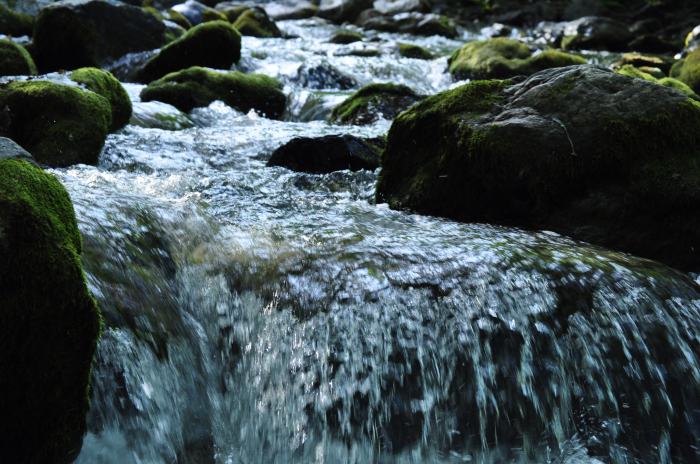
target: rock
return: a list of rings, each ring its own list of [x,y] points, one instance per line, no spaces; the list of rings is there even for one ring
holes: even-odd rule
[[[14,11],[5,6],[0,3],[0,34],[16,37],[25,36],[32,36],[34,25],[34,20],[31,16]]]
[[[141,93],[141,101],[160,101],[171,104],[182,111],[188,112],[197,107],[204,107],[217,100],[222,101],[233,108],[245,113],[253,109],[269,118],[276,119],[283,115],[286,105],[286,97],[281,90],[282,86],[277,80],[260,74],[245,74],[237,71],[227,72],[218,72],[199,67],[193,67],[188,69],[172,73],[148,85]]]
[[[374,8],[380,13],[384,15],[389,15],[401,13],[415,12],[422,13],[429,13],[432,7],[429,0],[374,0]]]
[[[407,58],[426,60],[431,60],[436,57],[428,50],[420,46],[414,44],[402,43],[398,43],[398,51],[400,56]]]
[[[99,67],[128,53],[153,49],[161,46],[168,41],[165,25],[150,14],[137,7],[97,0],[64,0],[51,5],[43,9],[38,16],[34,36],[34,56],[41,72],[84,67]]]
[[[192,25],[188,19],[182,14],[172,9],[168,9],[164,14],[165,19],[174,23],[186,30],[191,29]]]
[[[82,85],[89,90],[107,99],[111,107],[111,122],[110,130],[113,131],[123,128],[129,122],[132,112],[132,104],[128,94],[119,81],[110,73],[97,68],[83,68],[73,71],[70,75],[70,79]]]
[[[661,55],[650,55],[633,52],[623,54],[619,60],[613,64],[613,68],[618,68],[626,65],[630,65],[638,68],[643,67],[653,67],[661,69],[664,73],[668,74],[674,61],[672,58],[668,58]]]
[[[147,128],[154,128],[174,131],[189,128],[195,125],[193,121],[187,115],[171,105],[162,102],[154,101],[148,102],[137,102],[134,106],[131,118],[129,123],[136,126]]]
[[[454,38],[458,36],[455,24],[447,17],[434,14],[410,13],[402,13],[391,16],[377,16],[371,17],[357,24],[362,27],[387,32],[404,33],[425,36],[439,35],[450,38]]]
[[[4,137],[0,137],[0,161],[11,159],[17,159],[27,161],[35,164],[35,161],[31,154],[17,144],[12,140]],[[0,237],[2,237],[1,232]]]
[[[684,51],[685,55],[691,52],[700,47],[700,24],[694,28],[688,33],[685,39],[684,45],[685,45]]]
[[[6,39],[0,39],[0,76],[37,75],[37,68],[32,58],[23,46]]]
[[[275,20],[289,20],[306,19],[315,16],[318,10],[318,6],[310,2],[301,1],[293,5],[283,4],[266,4],[265,8],[271,18]]]
[[[660,77],[655,76],[651,74],[655,68],[648,69],[646,70],[629,65],[625,65],[615,71],[618,73],[630,77],[642,79],[668,87],[674,88],[680,91],[692,99],[700,101],[700,97],[688,86],[684,83],[674,78],[666,77],[662,73]]]
[[[695,93],[700,93],[700,49],[696,49],[683,59],[674,64],[670,72],[670,76],[676,78],[689,86]]]
[[[233,25],[243,36],[251,36],[264,38],[279,37],[283,35],[275,23],[270,19],[264,9],[256,7],[246,9],[236,20]]]
[[[331,114],[330,121],[343,124],[352,124],[357,125],[370,124],[382,118],[390,120],[395,118],[399,113],[424,98],[406,86],[387,83],[373,84],[363,87],[335,108]]]
[[[680,48],[680,42],[671,41],[654,34],[645,34],[637,37],[630,41],[627,47],[629,49],[647,53],[667,53],[672,54]]]
[[[358,86],[357,80],[345,74],[334,67],[330,64],[324,61],[319,64],[311,65],[306,63],[299,67],[296,80],[299,84],[310,89],[333,89],[346,90],[354,88]]]
[[[340,44],[348,44],[362,41],[364,37],[359,32],[348,30],[339,30],[329,39],[329,43]]]
[[[628,45],[633,37],[627,25],[621,22],[609,18],[590,16],[573,21],[567,25],[564,31],[564,37],[561,44],[563,49],[568,50],[583,50],[588,49],[614,51],[624,51],[628,49]]]
[[[473,79],[508,78],[518,75],[529,75],[535,72],[545,69],[585,63],[585,58],[555,50],[546,50],[536,54],[529,46],[517,40],[505,38],[494,38],[483,41],[476,41],[468,43],[454,53],[448,61],[450,73],[457,79]]]
[[[112,124],[112,110],[107,99],[95,93],[75,87],[42,80],[16,81],[0,85],[0,136],[10,137],[30,152],[38,162],[54,167],[67,166],[80,163],[89,164],[96,164],[107,134]]]
[[[428,98],[397,117],[390,130],[377,189],[377,201],[388,202],[390,206],[464,221],[485,222],[556,231],[589,242],[659,260],[686,270],[700,268],[700,175],[696,161],[700,153],[700,105],[680,92],[639,79],[633,79],[599,68],[584,65],[544,70],[513,86],[506,81],[477,81]]]
[[[230,69],[232,65],[240,59],[241,37],[237,30],[226,21],[214,21],[201,24],[190,29],[185,35],[164,47],[159,53],[147,61],[141,70],[136,73],[137,81],[147,83],[164,76],[169,73],[195,66],[209,67],[219,69]]]
[[[243,13],[251,8],[250,6],[243,4],[224,2],[216,5],[216,9],[226,16],[227,20],[233,24]]]
[[[349,135],[331,135],[318,138],[296,138],[274,151],[267,164],[269,166],[281,166],[294,171],[316,174],[320,174],[343,170],[357,171],[362,169],[375,170],[379,165],[380,151],[376,146],[356,137]]]
[[[7,374],[0,379],[0,409],[0,458],[5,462],[47,463],[66,464],[73,462],[81,448],[88,410],[91,367],[101,326],[101,318],[95,302],[88,291],[80,260],[81,238],[69,196],[57,179],[24,159],[8,159],[5,152],[0,158],[0,294],[2,298],[2,322],[0,332],[3,348],[0,358],[0,369]],[[4,150],[10,141],[0,141],[0,150]]]
[[[345,22],[353,22],[359,15],[363,11],[372,8],[373,4],[373,0],[331,0],[327,3],[322,2],[316,14],[320,17],[338,24]]]
[[[185,3],[179,4],[172,7],[171,9],[185,17],[191,25],[198,25],[205,22],[212,21],[227,21],[226,16],[222,13],[195,0],[187,0]]]

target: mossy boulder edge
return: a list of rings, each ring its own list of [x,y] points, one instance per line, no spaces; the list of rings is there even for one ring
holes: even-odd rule
[[[373,123],[381,117],[391,120],[404,110],[423,98],[407,86],[388,83],[377,83],[368,85],[360,89],[332,110],[330,121],[335,123],[360,125]]]
[[[114,131],[122,128],[128,123],[132,113],[132,104],[128,94],[119,81],[109,72],[96,68],[81,68],[71,73],[70,77],[73,81],[83,85],[89,90],[107,99],[111,106],[112,122],[109,130]]]
[[[582,240],[661,261],[683,269],[700,270],[700,104],[678,91],[639,79],[634,79],[600,68],[586,65],[544,70],[513,86],[507,81],[477,81],[428,98],[397,117],[390,130],[377,189],[377,200],[398,208],[470,222],[486,222],[536,229],[554,230]]]
[[[0,368],[6,375],[0,376],[0,406],[3,412],[0,418],[0,459],[4,462],[26,462],[68,464],[77,457],[86,428],[91,367],[101,326],[101,318],[95,302],[88,292],[80,260],[81,240],[71,202],[67,193],[58,180],[26,160],[4,159],[0,161],[0,321],[0,335],[4,348],[0,357]]]
[[[32,58],[26,49],[21,45],[9,40],[4,39],[0,39],[0,76],[8,76],[33,75],[37,74],[37,68]]]

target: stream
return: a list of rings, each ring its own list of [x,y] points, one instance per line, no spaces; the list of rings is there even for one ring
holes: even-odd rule
[[[149,129],[133,124],[108,137],[99,165],[52,170],[70,192],[84,239],[84,263],[90,285],[106,320],[94,367],[88,429],[78,463],[466,463],[672,463],[675,446],[700,453],[700,292],[694,278],[655,263],[581,243],[550,232],[529,232],[480,224],[465,224],[393,210],[373,200],[378,172],[346,171],[314,176],[265,165],[272,151],[294,137],[349,133],[364,137],[382,136],[392,124],[384,119],[367,126],[335,126],[323,121],[331,108],[353,92],[336,88],[314,89],[299,83],[298,66],[330,64],[363,85],[373,82],[402,83],[425,95],[456,86],[445,71],[448,53],[489,30],[464,31],[459,40],[368,32],[376,40],[342,46],[326,43],[338,27],[317,19],[278,22],[281,29],[297,38],[268,40],[244,36],[239,69],[280,78],[288,96],[288,115],[280,122],[238,112],[219,102],[167,120],[182,130]],[[443,57],[429,61],[400,58],[394,48],[401,41],[416,43]],[[138,115],[168,108],[137,100],[142,85],[126,84]],[[357,48],[378,50],[379,56],[356,56]],[[610,59],[603,54],[590,57],[592,61]]]

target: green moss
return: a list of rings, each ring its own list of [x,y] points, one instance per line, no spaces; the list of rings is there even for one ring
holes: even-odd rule
[[[226,17],[229,22],[234,23],[241,15],[243,13],[252,7],[245,5],[237,5],[226,8],[221,11]]]
[[[202,12],[202,16],[203,22],[224,21],[228,21],[227,17],[224,14],[217,10],[212,8],[205,8]]]
[[[695,93],[700,93],[700,49],[697,49],[690,53],[684,60],[680,61],[673,66],[671,70],[671,77],[674,77],[688,85]]]
[[[235,21],[232,25],[243,35],[265,38],[278,37],[282,35],[276,24],[269,18],[266,12],[262,8],[254,7],[243,12]]]
[[[80,260],[81,240],[72,206],[66,191],[56,179],[28,162],[13,159],[0,161],[0,331],[0,337],[5,348],[0,356],[0,371],[11,374],[2,379],[3,413],[0,417],[0,446],[4,456],[12,456],[15,462],[41,462],[63,464],[72,463],[81,447],[89,401],[89,381],[92,362],[101,327],[101,318],[96,304],[88,292]]]
[[[37,161],[52,166],[65,166],[78,163],[95,164],[97,160],[112,122],[110,105],[106,99],[92,92],[86,92],[79,88],[46,81],[16,81],[0,86],[0,108],[5,108],[5,115],[0,127],[0,135],[9,137],[29,151]]]
[[[281,90],[282,86],[277,80],[260,74],[245,74],[237,71],[229,72],[217,72],[199,67],[193,67],[188,69],[169,74],[160,79],[149,84],[141,93],[141,100],[146,101],[161,101],[172,105],[183,111],[189,111],[196,107],[207,106],[214,101],[219,100],[240,111],[245,112],[253,109],[271,118],[278,118],[283,114],[286,104],[286,97]]]
[[[0,76],[33,75],[37,74],[37,69],[32,58],[24,47],[9,40],[0,40]]]
[[[363,40],[363,35],[358,32],[354,31],[346,30],[339,30],[329,39],[329,43],[340,44],[348,44],[356,42],[359,42]]]
[[[88,89],[107,99],[111,105],[112,113],[111,131],[120,129],[128,123],[132,113],[132,104],[128,94],[119,81],[110,73],[97,68],[82,68],[71,73],[70,78],[74,81],[83,85]]]
[[[330,121],[345,124],[367,124],[376,121],[380,114],[389,119],[393,119],[399,112],[421,99],[414,91],[406,86],[387,83],[381,83],[367,85],[356,92],[332,110]]]
[[[525,44],[517,40],[505,38],[495,38],[490,40],[470,42],[454,53],[449,60],[449,71],[456,79],[484,79],[495,78],[500,79],[512,77],[518,75],[527,75],[545,69],[586,63],[584,59],[578,56],[554,50],[546,50],[536,54]]]
[[[137,78],[140,82],[148,83],[169,73],[195,66],[201,66],[222,69],[229,69],[231,65],[240,59],[241,37],[237,30],[228,23],[223,21],[215,21],[201,24],[190,29],[183,36],[166,46],[155,56],[148,61],[142,70],[138,73]]]
[[[666,77],[660,79],[642,70],[630,65],[626,65],[615,71],[618,73],[629,77],[638,78],[664,86],[676,89],[682,92],[695,100],[700,100],[700,97],[686,84],[674,78]]]
[[[404,43],[398,43],[398,49],[400,56],[407,58],[420,59],[425,60],[429,60],[434,59],[434,55],[428,50],[424,48],[414,44]]]
[[[186,30],[191,29],[192,25],[188,19],[184,15],[177,11],[172,9],[166,10],[166,19],[167,19],[182,27]]]
[[[0,5],[0,34],[17,37],[22,36],[32,36],[34,24],[34,20],[31,16],[14,11],[1,4]]]

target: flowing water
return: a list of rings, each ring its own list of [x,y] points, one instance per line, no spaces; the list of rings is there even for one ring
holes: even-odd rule
[[[162,104],[137,102],[140,86],[128,84],[139,119],[158,120],[175,131],[130,125],[108,139],[99,165],[54,170],[73,198],[85,244],[84,261],[90,286],[104,312],[105,326],[94,367],[89,428],[78,463],[464,463],[648,463],[695,462],[700,449],[700,292],[693,278],[651,262],[593,247],[547,232],[533,233],[478,224],[463,224],[396,211],[373,202],[377,172],[341,172],[312,176],[264,166],[272,150],[294,137],[345,133],[373,137],[387,133],[389,120],[362,127],[329,125],[321,119],[350,91],[304,88],[297,78],[298,66],[330,63],[362,84],[379,81],[404,83],[426,95],[452,86],[442,58],[427,62],[397,57],[396,40],[416,42],[443,55],[479,33],[465,33],[459,41],[378,34],[375,41],[345,46],[324,43],[336,28],[316,20],[280,22],[281,29],[299,38],[262,40],[245,37],[240,69],[266,73],[282,80],[290,100],[287,119],[276,122],[215,103],[185,116]],[[359,57],[347,53],[358,47],[377,49],[381,56]]]

